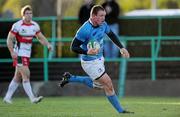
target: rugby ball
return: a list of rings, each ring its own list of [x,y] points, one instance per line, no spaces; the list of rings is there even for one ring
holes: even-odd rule
[[[87,49],[100,49],[100,46],[99,42],[95,41],[89,41],[87,45]]]

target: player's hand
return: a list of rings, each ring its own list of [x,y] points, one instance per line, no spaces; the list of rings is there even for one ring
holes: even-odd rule
[[[47,47],[49,51],[52,51],[52,45],[50,44],[48,44]]]
[[[12,53],[11,51],[11,56],[13,59],[17,59],[17,53],[13,51]]]
[[[87,51],[88,56],[89,55],[94,55],[98,54],[99,50],[100,49],[92,49],[94,48],[90,49]]]
[[[122,56],[122,57],[127,58],[131,57],[130,56],[129,52],[124,48],[122,48],[121,47],[120,52]]]

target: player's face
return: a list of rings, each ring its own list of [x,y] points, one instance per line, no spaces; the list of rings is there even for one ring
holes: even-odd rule
[[[32,19],[32,11],[28,10],[26,10],[23,17],[25,21],[30,22]]]
[[[105,20],[106,12],[101,10],[99,11],[98,11],[97,15],[95,15],[94,19],[97,25],[101,25]]]

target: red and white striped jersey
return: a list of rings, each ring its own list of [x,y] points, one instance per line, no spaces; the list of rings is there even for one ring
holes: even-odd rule
[[[32,41],[33,37],[37,35],[40,31],[39,25],[36,22],[32,21],[31,20],[31,24],[26,24],[22,21],[24,20],[20,20],[15,23],[14,23],[10,32],[15,35],[16,39],[16,43],[17,42],[14,47],[14,51],[18,54],[18,56],[30,57],[31,55]]]

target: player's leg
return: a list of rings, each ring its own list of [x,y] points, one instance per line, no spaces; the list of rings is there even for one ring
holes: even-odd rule
[[[21,78],[20,80],[21,76],[21,75],[17,67],[16,68],[15,73],[13,78],[9,85],[8,90],[3,100],[6,104],[7,103],[11,104],[12,103],[11,99],[14,93],[18,87],[20,82],[21,82]]]
[[[81,76],[73,75],[68,72],[65,72],[62,77],[62,79],[60,83],[60,86],[63,87],[68,83],[80,83],[84,84],[89,87],[92,88],[101,88],[103,87],[99,84],[95,82],[93,82],[93,80],[88,76]]]
[[[114,90],[112,82],[109,76],[105,73],[102,77],[97,80],[99,82],[103,85],[105,93],[109,101],[113,106],[119,113],[123,113],[124,111],[119,102]]]
[[[22,82],[23,86],[23,87],[25,91],[32,103],[37,103],[41,101],[43,97],[42,96],[36,97],[34,95],[32,91],[32,89],[30,83],[30,71],[28,66],[19,66],[20,68],[23,81],[22,80],[23,84]]]
[[[89,76],[79,76],[71,75],[70,73],[66,72],[65,73],[63,76],[62,80],[60,84],[61,88],[62,87],[68,83],[71,82],[82,83],[86,85],[91,88],[103,89],[101,88],[103,88],[102,85],[96,82],[94,82],[94,79],[98,77],[101,72],[103,72],[104,68],[102,69],[99,67],[104,67],[103,63],[104,59],[103,57],[92,61],[85,61],[81,60],[81,65],[83,69],[88,75]],[[99,72],[98,73],[94,73],[97,72],[97,71],[99,70]],[[100,62],[100,66],[99,64]]]

